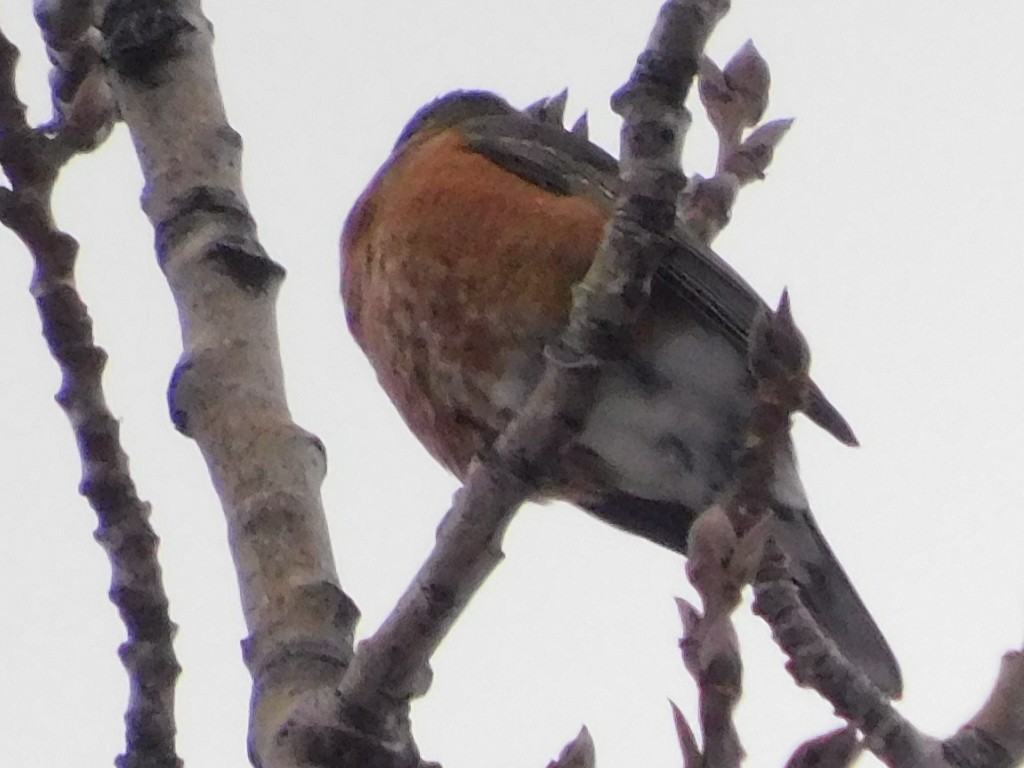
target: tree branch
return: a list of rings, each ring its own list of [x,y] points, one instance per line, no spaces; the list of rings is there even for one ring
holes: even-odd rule
[[[1006,654],[993,693],[979,712],[953,736],[943,741],[922,732],[895,710],[888,698],[845,658],[825,635],[801,601],[796,587],[789,578],[783,552],[769,540],[755,580],[755,609],[771,626],[776,641],[789,658],[789,670],[799,684],[813,688],[834,707],[837,714],[864,734],[864,745],[886,764],[895,768],[1010,768],[1024,759],[1024,652],[1016,651]]]
[[[677,600],[685,632],[681,645],[685,666],[698,685],[703,748],[698,752],[691,728],[679,710],[673,710],[686,764],[719,768],[738,767],[744,755],[731,713],[742,694],[742,666],[737,635],[730,616],[740,601],[741,590],[750,580],[753,563],[765,539],[765,519],[770,515],[771,493],[778,452],[786,448],[792,412],[798,408],[809,386],[809,353],[804,340],[793,322],[787,294],[783,293],[777,312],[761,316],[751,336],[749,358],[756,385],[755,402],[748,423],[734,491],[700,515],[691,528],[688,544],[687,576],[702,599],[703,613],[685,601]]]
[[[729,221],[739,189],[750,182],[762,179],[773,157],[775,148],[785,135],[792,123],[791,119],[773,120],[757,126],[767,106],[770,84],[769,67],[752,43],[748,41],[721,70],[709,57],[701,60],[699,93],[708,116],[717,133],[719,145],[718,160],[714,175],[709,178],[694,176],[684,196],[683,217],[691,231],[706,243],[710,243]]]
[[[319,492],[327,463],[322,443],[292,421],[285,397],[274,306],[284,271],[260,245],[241,185],[241,139],[228,124],[217,84],[211,48],[212,28],[195,0],[113,0],[106,4],[101,27],[105,60],[120,112],[131,133],[146,182],[142,204],[155,229],[158,261],[168,281],[181,321],[184,351],[172,378],[168,397],[175,426],[198,443],[225,512],[248,632],[243,651],[254,682],[249,741],[253,761],[267,768],[310,761],[280,734],[294,712],[304,710],[307,723],[335,722],[332,695],[350,658],[358,610],[340,587]]]
[[[126,715],[126,751],[116,760],[119,768],[176,768],[182,764],[175,752],[174,693],[180,668],[171,645],[176,628],[168,616],[168,603],[156,554],[158,539],[148,521],[151,506],[139,499],[120,440],[118,423],[106,404],[101,382],[107,355],[93,341],[91,318],[75,287],[74,269],[79,243],[56,227],[51,210],[52,187],[63,164],[78,149],[98,144],[110,114],[100,101],[88,98],[90,115],[105,115],[98,125],[79,120],[85,109],[75,87],[67,86],[75,106],[67,111],[71,124],[60,119],[53,125],[34,130],[26,123],[24,106],[15,93],[14,72],[18,51],[0,31],[0,163],[12,189],[0,189],[0,221],[18,235],[27,246],[36,264],[31,289],[42,322],[44,338],[63,375],[57,399],[72,425],[82,462],[81,491],[97,514],[99,523],[95,536],[110,558],[112,574],[110,597],[127,629],[128,639],[118,650],[129,677],[130,697]],[[60,17],[61,8],[54,4],[50,21]]]

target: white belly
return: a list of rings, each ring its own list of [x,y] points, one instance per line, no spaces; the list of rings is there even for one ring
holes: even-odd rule
[[[647,499],[680,502],[696,511],[707,505],[728,484],[752,401],[745,361],[727,341],[693,326],[680,334],[677,328],[667,328],[649,341],[633,361],[610,364],[599,385],[593,410],[578,441],[598,456],[616,477],[618,490]]]

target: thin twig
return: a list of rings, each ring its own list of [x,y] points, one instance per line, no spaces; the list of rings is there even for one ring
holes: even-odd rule
[[[837,714],[865,735],[861,746],[870,750],[884,763],[895,768],[1009,768],[1024,760],[1024,654],[1018,651],[1006,654],[992,694],[980,711],[954,735],[943,741],[920,731],[893,707],[891,701],[842,655],[831,640],[827,638],[801,600],[797,588],[789,577],[784,555],[772,540],[768,540],[754,585],[755,609],[771,625],[774,637],[789,659],[789,670],[798,683],[814,689],[833,706]],[[852,744],[847,750],[833,751],[836,764],[854,749]]]
[[[79,243],[54,225],[50,203],[54,183],[62,166],[81,143],[84,134],[77,134],[71,142],[59,131],[51,137],[51,128],[33,129],[25,122],[25,113],[13,86],[17,48],[0,32],[0,163],[12,187],[0,191],[0,221],[17,234],[27,246],[36,264],[31,289],[42,323],[44,337],[64,379],[56,399],[70,420],[81,456],[83,473],[80,490],[97,514],[99,524],[95,536],[110,558],[112,577],[110,595],[127,629],[128,639],[118,650],[129,677],[130,697],[126,715],[126,750],[116,761],[119,767],[176,768],[182,764],[175,753],[174,693],[180,668],[171,645],[176,628],[169,618],[167,599],[156,554],[158,540],[149,522],[150,506],[139,499],[119,437],[119,424],[106,405],[101,382],[107,354],[93,342],[91,318],[77,291],[73,274]]]
[[[706,113],[717,134],[719,146],[718,159],[714,175],[709,178],[693,177],[683,199],[683,218],[693,233],[705,243],[710,243],[729,221],[740,187],[762,178],[773,157],[775,148],[785,135],[792,123],[791,119],[773,120],[758,126],[768,103],[770,76],[767,64],[750,40],[721,69],[707,56],[701,62],[699,91]]]
[[[792,411],[798,407],[808,386],[809,353],[791,318],[787,294],[783,294],[778,312],[761,316],[751,336],[749,357],[756,384],[756,398],[748,423],[744,449],[738,462],[737,487],[727,498],[703,512],[693,525],[689,534],[687,576],[702,599],[703,613],[684,601],[677,601],[685,632],[681,645],[685,666],[698,685],[700,722],[703,741],[700,764],[712,768],[736,768],[744,756],[732,714],[742,692],[742,666],[736,631],[730,616],[740,601],[741,588],[750,580],[751,559],[759,547],[765,521],[770,513],[771,492],[778,452],[786,447]],[[682,714],[676,713],[677,731]]]
[[[770,539],[764,547],[763,559],[754,580],[754,610],[769,623],[776,641],[790,660],[788,667],[797,682],[817,690],[835,709],[837,714],[866,734],[866,745],[890,766],[926,766],[928,756],[936,751],[937,742],[921,734],[894,709],[888,697],[875,687],[862,672],[854,668],[825,635],[800,599],[798,590],[790,577],[782,550]]]

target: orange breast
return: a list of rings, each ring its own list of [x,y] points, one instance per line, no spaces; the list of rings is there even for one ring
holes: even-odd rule
[[[350,329],[372,362],[381,383],[409,425],[436,458],[461,477],[472,456],[491,441],[525,397],[542,363],[540,356],[544,341],[562,327],[568,312],[571,288],[589,268],[608,214],[590,200],[555,195],[517,177],[465,147],[456,130],[450,130],[412,141],[378,173],[348,218],[342,237],[343,272],[342,287]]]

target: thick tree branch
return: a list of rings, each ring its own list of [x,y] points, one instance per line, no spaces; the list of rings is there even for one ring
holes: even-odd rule
[[[36,263],[31,289],[42,323],[44,337],[64,379],[57,399],[70,420],[81,456],[83,473],[80,490],[96,512],[99,523],[95,536],[109,556],[112,572],[110,599],[117,607],[129,637],[118,651],[129,676],[130,698],[126,715],[126,752],[117,759],[119,768],[175,768],[181,764],[175,752],[174,693],[180,669],[172,645],[175,628],[168,615],[168,603],[156,554],[158,539],[149,523],[150,505],[139,499],[120,440],[118,423],[106,404],[101,382],[107,354],[94,343],[91,318],[76,289],[74,270],[79,243],[56,227],[51,210],[51,195],[59,170],[76,149],[97,145],[109,120],[109,111],[90,97],[88,109],[92,115],[106,115],[96,123],[80,120],[71,127],[62,118],[43,129],[33,129],[25,122],[25,111],[14,89],[15,47],[0,32],[0,165],[13,187],[0,190],[0,220],[23,240]],[[83,114],[85,102],[68,86],[74,104],[65,115],[73,123]],[[61,8],[54,5],[49,21],[59,20]]]
[[[320,494],[326,463],[323,444],[292,421],[285,398],[274,304],[285,271],[260,246],[241,185],[241,139],[227,122],[217,83],[211,48],[213,30],[193,0],[113,0],[106,5],[101,26],[104,56],[119,109],[132,135],[146,182],[142,204],[154,227],[158,257],[180,314],[184,351],[170,384],[169,399],[175,426],[198,442],[226,516],[249,636],[243,646],[254,683],[250,728],[250,751],[255,762],[265,767],[310,763],[316,744],[306,743],[304,754],[280,735],[293,713],[305,707],[307,723],[334,722],[333,693],[349,660],[358,611],[339,586]]]

